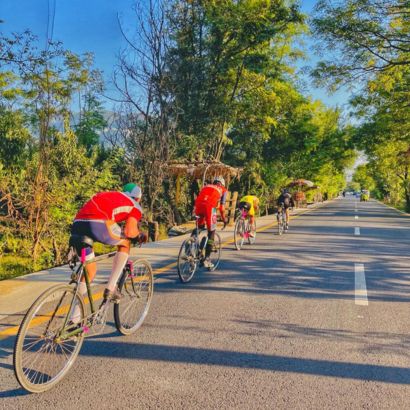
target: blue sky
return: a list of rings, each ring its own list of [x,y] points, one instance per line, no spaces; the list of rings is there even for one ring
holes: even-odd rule
[[[77,53],[89,51],[93,52],[95,56],[95,66],[104,71],[105,79],[110,79],[119,49],[124,45],[117,21],[117,14],[123,20],[130,22],[133,14],[132,7],[134,0],[0,0],[0,19],[5,21],[0,26],[0,30],[5,34],[15,31],[19,32],[28,28],[38,36],[41,44],[45,45],[48,31],[48,36],[52,35],[52,39],[62,41],[65,47]],[[326,90],[314,88],[308,78],[304,79],[313,98],[320,99],[329,105],[346,106],[348,98],[348,94],[344,90],[332,96],[327,95]],[[303,11],[309,13],[317,0],[301,0]],[[52,19],[47,18],[49,14],[54,16],[54,28],[51,24]],[[312,56],[310,63],[313,64],[316,59]],[[305,61],[301,65],[309,65],[309,61]],[[55,13],[52,12],[55,4]]]

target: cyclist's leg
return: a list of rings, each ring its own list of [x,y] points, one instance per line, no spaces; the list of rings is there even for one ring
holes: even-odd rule
[[[79,305],[75,302],[70,319],[74,324],[78,324],[81,319],[81,310]],[[92,262],[86,264],[84,268],[86,269],[90,282],[95,278],[97,270],[96,262]],[[77,289],[78,293],[83,297],[87,294],[87,288],[84,275],[82,277]],[[92,247],[88,246],[89,247],[85,247],[86,257],[86,261],[94,259],[95,255]],[[80,256],[81,254],[81,247],[77,251]]]
[[[250,227],[251,229],[250,236],[253,237],[255,236],[253,232],[253,231],[255,227],[255,210],[253,204],[250,204],[250,207],[248,213]]]
[[[285,207],[285,215],[286,223],[287,227],[289,225],[290,213],[289,207]]]
[[[96,275],[97,270],[97,266],[96,262],[88,262],[93,260],[95,256],[92,246],[78,244],[76,251],[78,255],[81,255],[82,249],[84,246],[85,250],[86,262],[85,268],[89,277],[90,282],[92,282]],[[92,231],[91,227],[89,222],[82,221],[78,221],[73,224],[71,231],[71,235],[82,235],[87,236],[95,240]],[[86,291],[87,291],[84,277],[82,277],[78,290],[81,295],[85,295]]]
[[[206,215],[206,220],[208,232],[208,239],[207,244],[205,250],[205,261],[208,261],[210,264],[209,259],[209,258],[213,249],[214,243],[215,234],[217,225],[217,217],[216,208],[210,207],[208,207]],[[212,266],[205,266],[208,267],[212,267]]]
[[[198,222],[198,226],[199,230],[201,230],[205,227],[206,219],[206,204],[202,203],[198,203],[195,207],[195,215],[199,217]],[[191,236],[194,236],[199,234],[200,233],[196,231],[196,228],[192,230]]]
[[[277,213],[277,218],[278,222],[281,216],[282,211],[282,207],[280,206],[278,206]]]
[[[99,221],[92,220],[82,223],[83,234],[91,237],[94,241],[109,245],[117,246],[117,252],[113,259],[113,265],[111,275],[110,275],[107,287],[107,294],[115,290],[117,282],[121,274],[128,259],[130,247],[130,243],[128,239],[124,239],[121,234],[121,228],[113,221]],[[91,267],[91,274],[90,281],[95,278],[96,266],[95,262],[87,265]],[[89,273],[89,267],[86,272]]]
[[[105,297],[110,297],[115,293],[116,287],[119,279],[128,260],[130,251],[131,244],[129,240],[122,237],[121,232],[121,228],[114,221],[106,221],[105,225],[106,227],[105,231],[100,233],[104,234],[101,238],[101,242],[110,245],[117,245],[117,252],[113,259],[113,263],[111,272],[104,294]]]

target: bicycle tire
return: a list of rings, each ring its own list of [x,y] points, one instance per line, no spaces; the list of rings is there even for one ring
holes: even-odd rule
[[[82,332],[68,339],[59,342],[54,339],[59,333],[70,312],[68,311],[71,301],[75,298],[80,308],[81,320],[84,321],[85,311],[85,305],[82,297],[75,293],[74,288],[69,285],[57,285],[42,293],[31,306],[25,316],[19,328],[14,347],[13,360],[14,373],[20,385],[26,390],[33,393],[45,392],[50,389],[63,379],[74,363],[78,355],[84,340],[84,333]],[[44,323],[46,325],[43,333],[35,335]],[[35,357],[29,365],[27,361],[27,357]],[[54,367],[56,375],[48,374]],[[31,340],[27,345],[26,340]],[[68,296],[65,302],[66,295]]]
[[[196,271],[198,266],[198,262],[196,252],[196,243],[195,239],[191,237],[183,241],[178,255],[177,264],[177,269],[180,280],[183,283],[187,283],[191,281]]]
[[[117,330],[124,335],[129,335],[135,333],[142,325],[148,313],[152,300],[154,289],[154,280],[152,268],[149,262],[143,259],[137,259],[133,264],[133,271],[125,270],[120,279],[118,287],[122,296],[119,303],[114,304],[114,319]]]
[[[278,234],[279,236],[282,235],[283,231],[283,223],[282,216],[280,215],[278,215],[277,218]]]
[[[220,261],[221,253],[221,248],[222,246],[221,239],[220,235],[216,232],[215,233],[213,249],[210,255],[210,260],[212,264],[212,268],[208,268],[209,271],[215,271],[219,265]]]
[[[242,218],[238,218],[235,224],[234,233],[234,239],[235,247],[238,251],[242,248],[244,241],[244,236],[245,228],[244,219]]]

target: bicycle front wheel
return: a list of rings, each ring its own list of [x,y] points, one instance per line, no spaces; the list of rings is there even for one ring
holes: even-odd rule
[[[215,233],[214,242],[212,250],[210,256],[210,261],[212,265],[212,268],[208,268],[209,271],[213,271],[216,270],[220,262],[221,252],[221,248],[222,244],[221,243],[221,239],[218,233],[216,231]]]
[[[245,226],[244,219],[242,218],[238,218],[235,224],[234,233],[234,240],[236,249],[239,250],[242,248],[244,241]]]
[[[85,312],[84,300],[75,291],[73,287],[68,285],[58,285],[51,288],[38,297],[26,314],[20,326],[15,343],[13,359],[14,370],[17,380],[23,388],[30,392],[37,393],[49,390],[65,376],[73,364],[81,348],[84,338],[84,332],[80,329],[73,331],[64,327],[71,314],[72,309],[75,305],[79,306],[81,324],[84,320]]]
[[[142,324],[147,316],[153,295],[154,285],[154,280],[151,266],[147,260],[139,259],[133,263],[133,268],[132,272],[126,271],[121,277],[118,288],[122,295],[119,303],[114,305],[114,316],[115,324],[119,332],[125,335],[133,334]]]
[[[179,277],[182,283],[186,283],[190,282],[196,271],[198,263],[196,255],[196,243],[195,239],[191,237],[183,242],[180,249],[177,262],[177,269]]]

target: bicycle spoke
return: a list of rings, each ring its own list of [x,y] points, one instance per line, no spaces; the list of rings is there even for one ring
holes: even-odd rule
[[[142,260],[134,262],[134,275],[123,278],[119,286],[123,296],[119,304],[114,305],[114,317],[117,329],[124,334],[130,334],[136,331],[141,325],[148,311],[152,295],[153,282],[152,271],[148,263]]]
[[[83,301],[74,292],[73,287],[66,285],[58,285],[42,294],[27,313],[23,321],[17,337],[13,363],[18,381],[26,389],[33,392],[40,392],[48,389],[65,375],[80,349],[84,336],[79,336],[72,340],[66,342],[58,339],[64,323],[69,315],[70,307],[73,302],[78,303],[81,308],[81,313],[84,317],[84,308]]]

